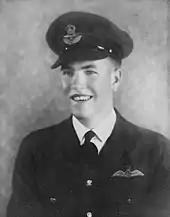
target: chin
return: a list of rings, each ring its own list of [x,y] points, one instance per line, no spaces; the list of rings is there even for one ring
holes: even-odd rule
[[[90,119],[88,118],[92,117],[92,112],[86,110],[84,111],[77,111],[76,109],[76,112],[73,108],[72,113],[76,118],[80,120],[83,119]]]

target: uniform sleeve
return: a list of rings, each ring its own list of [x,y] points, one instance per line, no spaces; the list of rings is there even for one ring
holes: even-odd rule
[[[160,148],[159,151],[159,155],[155,157],[157,157],[157,163],[154,170],[153,179],[151,183],[151,187],[149,196],[144,205],[144,210],[143,208],[144,213],[141,217],[153,217],[151,216],[158,217],[169,217],[170,215],[170,143],[169,141],[165,139],[161,139],[158,144]]]
[[[11,196],[9,202],[7,206],[6,215],[6,217],[37,217],[41,216],[41,206],[39,202],[38,201],[38,197],[36,191],[37,191],[35,182],[35,178],[34,173],[35,175],[34,161],[33,150],[32,152],[31,147],[28,139],[24,139],[20,146],[15,162],[13,173],[12,182],[12,191]]]

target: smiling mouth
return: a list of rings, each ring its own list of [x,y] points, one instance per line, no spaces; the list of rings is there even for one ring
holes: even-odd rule
[[[71,99],[77,102],[85,102],[90,100],[91,98],[92,100],[92,96],[88,95],[80,95],[76,94],[72,96],[71,95]]]

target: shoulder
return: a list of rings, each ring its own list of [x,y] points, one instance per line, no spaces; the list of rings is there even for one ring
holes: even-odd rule
[[[39,129],[31,132],[24,137],[19,147],[19,148],[18,152],[24,154],[25,151],[25,153],[32,152],[36,152],[41,149],[42,152],[44,148],[47,149],[51,148],[54,141],[55,140],[65,136],[65,133],[69,131],[72,126],[71,118],[68,118],[66,119],[55,125],[54,125],[44,128]]]
[[[144,143],[153,144],[154,142],[155,146],[157,144],[169,144],[169,140],[163,135],[160,133],[154,131],[150,129],[145,128],[137,125],[129,121],[119,114],[118,115],[118,120],[120,127],[119,127],[123,132],[125,135],[135,140],[140,141]]]
[[[142,154],[143,153],[155,158],[160,159],[160,156],[165,162],[165,164],[170,165],[170,141],[163,135],[162,134],[146,128],[141,127],[127,120],[119,114],[120,126],[122,133],[123,131],[122,136],[124,136],[124,141],[128,141],[126,142],[133,145],[134,149],[134,153],[138,156]]]

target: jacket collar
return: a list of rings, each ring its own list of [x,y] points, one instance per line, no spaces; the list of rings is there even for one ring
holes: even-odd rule
[[[135,148],[134,147],[135,143],[132,140],[133,137],[129,135],[131,124],[121,116],[119,112],[115,108],[116,116],[116,122],[113,130],[110,136],[107,140],[106,143],[101,151],[99,156],[100,156],[101,161],[104,171],[107,167],[107,171],[111,170],[111,171],[120,169],[121,166],[121,168],[126,164],[130,164],[130,158],[127,158],[127,163],[125,158],[124,163],[121,159],[125,152],[126,152],[126,154],[130,156],[131,151]],[[72,116],[71,116],[63,122],[61,129],[62,135],[60,135],[60,139],[59,143],[61,144],[61,147],[63,154],[69,161],[77,163],[80,159],[81,147],[79,143],[79,139],[76,133],[72,123]]]

